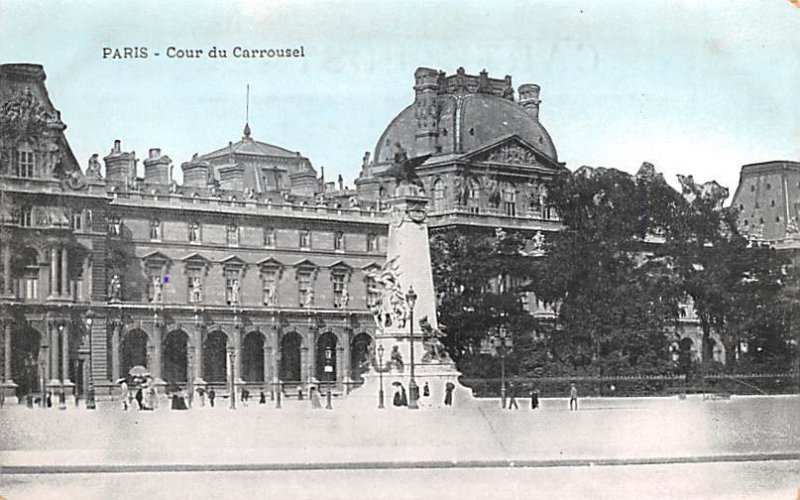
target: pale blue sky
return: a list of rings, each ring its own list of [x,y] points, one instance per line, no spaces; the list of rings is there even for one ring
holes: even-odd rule
[[[542,85],[541,119],[552,135],[561,159],[573,170],[585,164],[635,171],[643,161],[650,161],[674,183],[675,173],[690,173],[700,180],[715,179],[734,190],[742,164],[779,159],[800,160],[800,11],[786,0],[708,1],[469,1],[453,2],[191,1],[88,2],[0,0],[0,62],[35,62],[45,65],[51,97],[68,125],[67,136],[83,167],[93,151],[105,156],[116,138],[143,159],[149,147],[160,147],[178,166],[196,152],[208,152],[240,138],[244,121],[245,85],[251,86],[251,125],[255,138],[302,152],[331,179],[341,172],[350,183],[359,171],[363,151],[370,150],[388,122],[413,99],[413,70],[420,65],[453,72],[461,65],[473,75],[485,67],[491,76],[513,75],[515,87],[530,81]],[[199,48],[244,46],[269,48],[304,45],[305,60],[169,60],[162,54],[168,47]],[[102,47],[144,46],[163,55],[142,60],[114,61],[101,59]]]

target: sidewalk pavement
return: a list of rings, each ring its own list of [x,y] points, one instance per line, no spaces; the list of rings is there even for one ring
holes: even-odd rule
[[[498,400],[479,400],[476,404],[459,408],[395,409],[349,412],[334,403],[334,410],[312,410],[303,402],[284,402],[284,408],[255,404],[233,411],[225,407],[172,411],[162,407],[154,412],[123,411],[114,404],[104,404],[97,411],[13,408],[0,409],[0,473],[237,470],[267,470],[444,467],[531,467],[716,462],[751,460],[800,460],[800,397],[734,398],[724,401],[679,400],[675,398],[583,399],[579,412],[566,411],[566,399],[543,400],[541,409],[500,410]]]

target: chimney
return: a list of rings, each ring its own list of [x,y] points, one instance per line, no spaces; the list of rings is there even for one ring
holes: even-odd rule
[[[220,182],[220,187],[225,190],[240,191],[244,191],[244,166],[240,164],[234,164],[221,167],[219,168]]]
[[[181,166],[183,173],[183,185],[189,187],[197,187],[204,188],[208,187],[208,181],[209,177],[210,165],[208,162],[199,160],[197,158],[197,154],[195,154],[191,161],[183,163]]]
[[[106,166],[106,178],[108,182],[113,182],[125,184],[129,184],[136,180],[136,161],[134,152],[122,152],[121,140],[115,140],[113,147],[108,155],[103,159]]]
[[[541,100],[539,99],[540,89],[539,85],[535,84],[524,84],[519,87],[519,104],[527,111],[538,121]]]
[[[415,136],[414,152],[415,156],[435,153],[438,136],[438,120],[439,116],[437,102],[437,90],[439,86],[439,71],[427,68],[418,68],[415,72],[415,115],[417,122],[417,130]]]
[[[161,184],[165,185],[170,183],[170,171],[171,159],[165,155],[162,156],[160,148],[150,148],[148,158],[144,160],[145,174],[145,183],[150,184]]]

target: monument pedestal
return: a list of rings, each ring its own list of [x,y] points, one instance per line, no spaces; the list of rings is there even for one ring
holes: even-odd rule
[[[445,355],[439,337],[443,334],[439,331],[431,263],[426,209],[428,201],[416,184],[400,182],[393,198],[388,201],[391,212],[386,264],[373,278],[379,288],[380,300],[373,310],[378,328],[376,334],[370,371],[364,375],[365,383],[348,396],[346,406],[378,409],[381,377],[385,396],[385,408],[392,410],[409,410],[408,406],[394,406],[395,394],[401,387],[405,389],[406,401],[410,403],[412,395],[410,390],[412,357],[414,366],[414,380],[418,388],[418,404],[420,409],[445,407],[446,386],[453,384],[452,407],[458,407],[473,402],[472,390],[461,385],[458,380],[460,374],[451,360]],[[424,397],[426,384],[429,395]],[[436,355],[437,348],[442,356]]]
[[[18,404],[18,399],[16,393],[17,384],[12,381],[13,380],[9,380],[0,385],[0,391],[2,391],[4,399],[4,405],[14,405]]]
[[[454,384],[452,403],[452,408],[462,408],[475,402],[472,390],[460,384],[457,378],[461,375],[452,363],[424,363],[415,367],[415,380],[419,388],[420,397],[418,403],[420,411],[436,408],[446,408],[444,403],[447,383]],[[350,392],[347,398],[343,399],[339,406],[349,409],[359,410],[378,409],[381,377],[375,368],[362,375],[364,379],[364,384]],[[406,365],[403,372],[392,370],[383,373],[384,404],[386,411],[414,411],[405,406],[394,406],[395,393],[398,389],[397,383],[402,384],[406,392],[406,398],[409,399],[410,367]],[[424,387],[427,382],[429,390],[429,396],[424,396]]]

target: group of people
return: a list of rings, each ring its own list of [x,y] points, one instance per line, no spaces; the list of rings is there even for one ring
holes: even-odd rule
[[[135,390],[131,389],[126,380],[121,381],[119,392],[124,412],[133,407],[133,401],[136,401],[138,410],[155,410],[158,406],[158,394],[156,388],[151,379],[148,378],[141,382],[136,383]]]
[[[402,383],[396,381],[392,384],[395,388],[395,392],[393,398],[393,406],[397,407],[408,406],[408,399],[406,390]],[[453,396],[456,385],[453,382],[447,381],[444,385],[444,406],[452,406],[453,402]],[[423,384],[421,397],[418,400],[419,406],[431,406],[430,400],[431,394],[431,390],[428,382],[427,381]]]
[[[507,394],[508,398],[508,405],[503,400],[503,407],[509,409],[518,409],[519,407],[517,401],[518,389],[513,382],[508,384],[508,390]],[[578,391],[575,383],[571,383],[569,394],[569,405],[570,411],[578,411]],[[537,409],[539,406],[539,391],[532,387],[529,393],[531,409]]]

